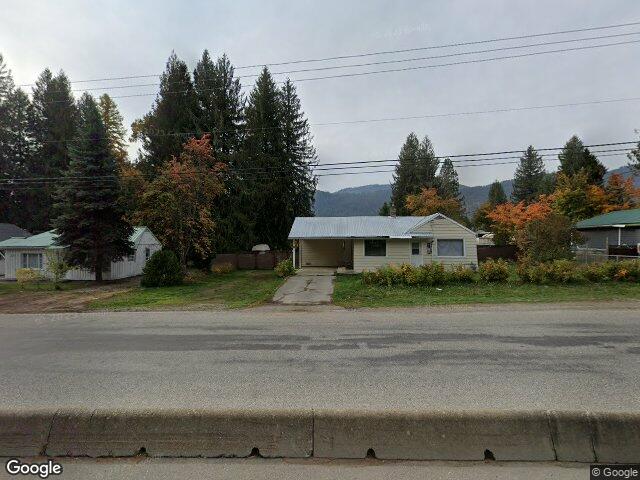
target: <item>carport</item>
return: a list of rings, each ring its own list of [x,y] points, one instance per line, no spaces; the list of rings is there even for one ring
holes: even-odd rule
[[[297,248],[295,249],[296,267],[300,268],[309,267],[341,267],[352,268],[353,264],[353,239],[300,239],[297,243]]]

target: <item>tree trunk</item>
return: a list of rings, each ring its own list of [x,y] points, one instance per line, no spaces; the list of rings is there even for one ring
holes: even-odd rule
[[[95,266],[94,268],[95,272],[95,276],[96,282],[102,282],[103,279],[102,274],[102,262],[102,256],[103,255],[99,254],[96,257]]]

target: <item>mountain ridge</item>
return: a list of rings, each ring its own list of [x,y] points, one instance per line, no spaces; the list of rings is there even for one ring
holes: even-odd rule
[[[384,202],[389,202],[391,195],[391,184],[370,184],[356,187],[349,187],[333,192],[317,190],[314,203],[314,208],[316,216],[350,216],[377,215],[380,208]],[[473,214],[478,207],[487,200],[490,184],[477,186],[460,185],[460,191],[463,197],[466,210],[469,215]],[[624,166],[608,171],[607,176],[617,173],[627,177],[633,175],[629,166]],[[513,188],[513,178],[500,182],[509,198]],[[636,187],[640,187],[640,177],[636,176],[634,180]]]

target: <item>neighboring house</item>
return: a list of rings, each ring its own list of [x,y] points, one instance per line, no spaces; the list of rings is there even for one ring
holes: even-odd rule
[[[28,231],[21,228],[13,224],[5,223],[0,223],[0,242],[13,237],[26,237],[31,235]],[[0,277],[3,277],[5,273],[5,255],[4,251],[0,249]]]
[[[16,279],[16,269],[27,268],[39,270],[46,274],[47,259],[46,251],[61,251],[65,248],[55,245],[56,235],[53,230],[24,238],[14,237],[0,242],[0,250],[5,250],[6,264],[6,279]],[[161,249],[161,244],[146,226],[135,227],[130,239],[134,246],[135,250],[134,254],[115,262],[111,262],[109,271],[103,273],[103,279],[108,280],[118,279],[140,275],[149,257],[155,252]],[[69,280],[95,280],[95,274],[87,269],[74,268],[68,272],[65,278]]]
[[[477,242],[475,233],[457,222],[441,214],[435,214],[425,217],[362,216],[358,217],[296,217],[289,236],[294,242],[294,257],[297,267],[342,267],[351,268],[356,272],[371,270],[392,263],[396,264],[409,263],[417,266],[432,263],[442,263],[446,265],[460,265],[477,266]]]
[[[585,247],[589,248],[606,249],[610,246],[625,245],[623,246],[637,247],[640,242],[640,209],[631,209],[611,212],[581,221],[576,224],[576,229],[581,232],[585,239]]]

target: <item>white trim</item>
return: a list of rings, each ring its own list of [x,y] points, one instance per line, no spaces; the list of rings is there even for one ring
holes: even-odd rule
[[[432,256],[439,258],[466,258],[466,243],[464,238],[455,238],[446,237],[442,238],[436,238],[435,241],[436,242],[435,249],[432,248]],[[439,245],[438,244],[439,240],[458,240],[462,241],[463,247],[463,255],[460,256],[456,255],[439,255],[438,249]]]
[[[406,233],[410,234],[416,229],[428,223],[429,223],[438,218],[443,218],[450,221],[455,224],[464,229],[475,236],[476,236],[476,233],[458,222],[450,218],[445,215],[440,213],[436,213],[431,216],[425,220],[416,225],[406,232]]]

